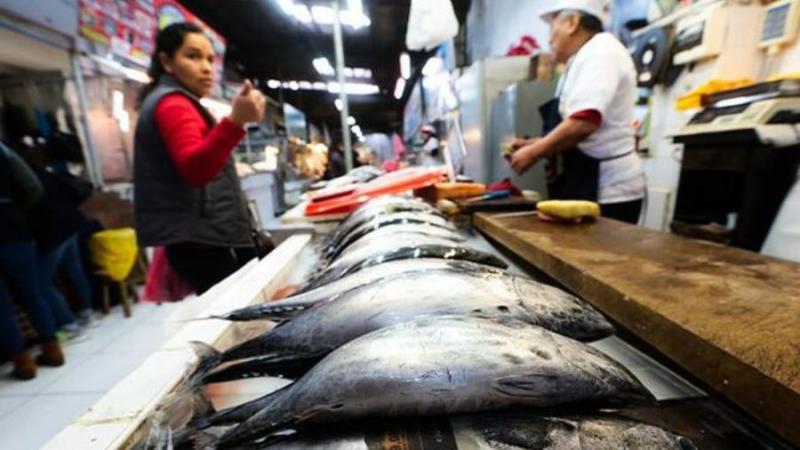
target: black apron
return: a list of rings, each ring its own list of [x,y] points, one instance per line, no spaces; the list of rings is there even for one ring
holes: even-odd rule
[[[601,162],[613,160],[628,156],[631,152],[603,159],[594,158],[586,154],[576,146],[559,153],[549,158],[546,173],[549,198],[557,200],[587,200],[596,202],[598,198],[600,167]],[[560,95],[541,106],[539,111],[543,121],[543,137],[555,129],[563,120],[559,110],[560,102]]]

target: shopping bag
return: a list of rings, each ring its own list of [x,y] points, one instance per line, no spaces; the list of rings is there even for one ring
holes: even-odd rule
[[[457,35],[459,28],[459,23],[452,5],[451,0],[412,0],[411,4],[406,42],[407,48],[413,51],[430,50],[451,39]]]

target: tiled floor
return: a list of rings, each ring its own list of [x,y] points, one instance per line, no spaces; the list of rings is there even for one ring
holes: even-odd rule
[[[134,305],[134,315],[129,319],[125,319],[118,307],[102,320],[97,328],[90,329],[88,339],[65,345],[67,364],[59,368],[40,368],[37,376],[34,380],[22,382],[10,378],[11,364],[0,365],[0,449],[28,450],[37,449],[68,424],[84,412],[107,391],[140,364],[154,350],[159,348],[178,328],[174,320],[188,306],[189,301],[164,305],[140,304]]]

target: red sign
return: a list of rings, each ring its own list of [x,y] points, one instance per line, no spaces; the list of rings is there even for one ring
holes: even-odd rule
[[[80,34],[95,44],[108,48],[113,54],[131,61],[143,66],[149,65],[150,56],[153,50],[156,27],[155,11],[152,0],[80,0],[79,4],[80,8],[79,20]]]

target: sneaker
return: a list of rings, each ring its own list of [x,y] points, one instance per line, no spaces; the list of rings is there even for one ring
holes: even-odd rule
[[[63,343],[72,342],[80,342],[88,339],[89,335],[85,331],[78,323],[74,323],[66,325],[56,332],[56,336],[59,341]]]
[[[78,316],[78,323],[81,327],[86,328],[95,328],[100,326],[100,322],[102,318],[102,315],[90,309],[86,309],[88,310],[81,311]]]

